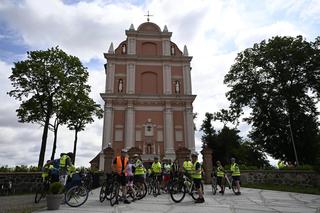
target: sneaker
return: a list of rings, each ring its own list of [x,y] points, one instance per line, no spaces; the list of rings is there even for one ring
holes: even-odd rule
[[[224,193],[221,191],[219,191],[219,193]]]
[[[124,201],[125,204],[130,204],[131,202],[126,199]]]
[[[224,191],[222,191],[221,194],[224,195]]]
[[[241,192],[237,192],[234,194],[238,195],[241,195]]]
[[[204,203],[205,202],[204,198],[199,198],[194,202],[197,203]]]

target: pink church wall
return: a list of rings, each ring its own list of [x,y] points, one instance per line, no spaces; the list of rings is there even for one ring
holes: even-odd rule
[[[152,95],[152,94],[156,95],[163,94],[163,81],[162,66],[157,66],[147,65],[141,66],[143,65],[137,65],[136,68],[136,74],[135,78],[136,80],[135,85],[135,89],[137,94],[147,94]]]

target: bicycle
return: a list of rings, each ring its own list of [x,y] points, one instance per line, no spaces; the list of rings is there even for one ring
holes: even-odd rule
[[[50,179],[46,179],[48,178],[44,179],[40,184],[38,184],[36,191],[34,202],[37,203],[39,203],[41,199],[45,198],[47,193],[48,193],[49,188],[51,183]]]
[[[146,196],[147,192],[147,186],[145,182],[134,182],[133,187],[135,192],[135,196],[134,196],[137,200],[141,200],[142,199]]]
[[[88,198],[89,192],[85,184],[85,180],[84,176],[80,176],[79,174],[73,174],[72,179],[66,186],[65,189],[66,189],[65,194],[65,203],[71,207],[78,207],[82,205],[86,202]]]
[[[152,193],[154,197],[155,197],[160,194],[160,183],[159,179],[161,176],[161,174],[153,174],[149,182],[148,187],[148,194],[151,194]]]
[[[109,197],[110,205],[113,206],[119,202],[123,196],[120,193],[120,183],[117,178],[117,174],[113,174],[113,181],[110,187],[111,187],[111,189]],[[129,188],[126,195],[126,199],[131,198],[132,200],[136,199],[137,195]],[[129,186],[124,186],[127,187]]]
[[[238,194],[237,193],[236,189],[237,191],[236,183],[233,181],[232,176],[229,176],[225,174],[226,183],[228,184],[228,188],[232,190],[234,194]],[[231,177],[231,182],[230,180]]]
[[[99,198],[100,202],[103,202],[105,199],[110,200],[111,198],[111,193],[113,185],[112,185],[114,181],[114,179],[115,179],[113,174],[108,174],[107,173],[106,178],[105,182],[102,185],[100,191]]]
[[[224,177],[226,181],[225,182],[225,188],[227,187],[232,190],[235,195],[236,193],[236,189],[237,191],[236,185],[231,176],[230,178],[226,173],[224,176]],[[217,186],[217,178],[218,177],[214,176],[212,178],[212,191],[213,195],[215,195],[218,187]],[[230,180],[231,177],[231,182]]]
[[[177,203],[181,202],[184,198],[187,192],[194,200],[197,200],[199,197],[193,181],[188,177],[184,174],[180,179],[172,184],[169,192],[172,200]],[[200,186],[202,190],[203,192],[203,184],[202,182]]]

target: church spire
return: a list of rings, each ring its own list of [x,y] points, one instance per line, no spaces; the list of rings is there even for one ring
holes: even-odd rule
[[[111,42],[108,52],[110,54],[114,54],[114,51],[113,42]]]
[[[163,31],[164,32],[168,32],[167,24],[166,26],[165,24]]]
[[[129,29],[130,31],[134,31],[135,29],[133,24],[131,24]]]
[[[186,56],[188,56],[188,50],[186,45],[184,45],[183,55]]]

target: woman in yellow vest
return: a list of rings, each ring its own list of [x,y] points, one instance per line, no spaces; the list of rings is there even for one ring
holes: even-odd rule
[[[240,171],[239,166],[236,162],[235,164],[235,158],[231,158],[231,166],[230,170],[231,169],[233,181],[236,183],[237,190],[236,195],[240,195],[241,194],[240,189]]]
[[[217,166],[217,172],[216,170],[217,178],[217,182],[221,189],[219,192],[220,193],[223,195],[225,190],[225,171],[220,161],[218,161],[216,162]]]
[[[196,188],[199,195],[199,198],[194,202],[197,203],[201,203],[205,202],[203,195],[203,192],[201,187],[202,175],[202,170],[201,165],[198,161],[197,159],[198,157],[198,153],[194,152],[196,153],[192,153],[191,157],[192,159],[192,176],[195,187]]]

